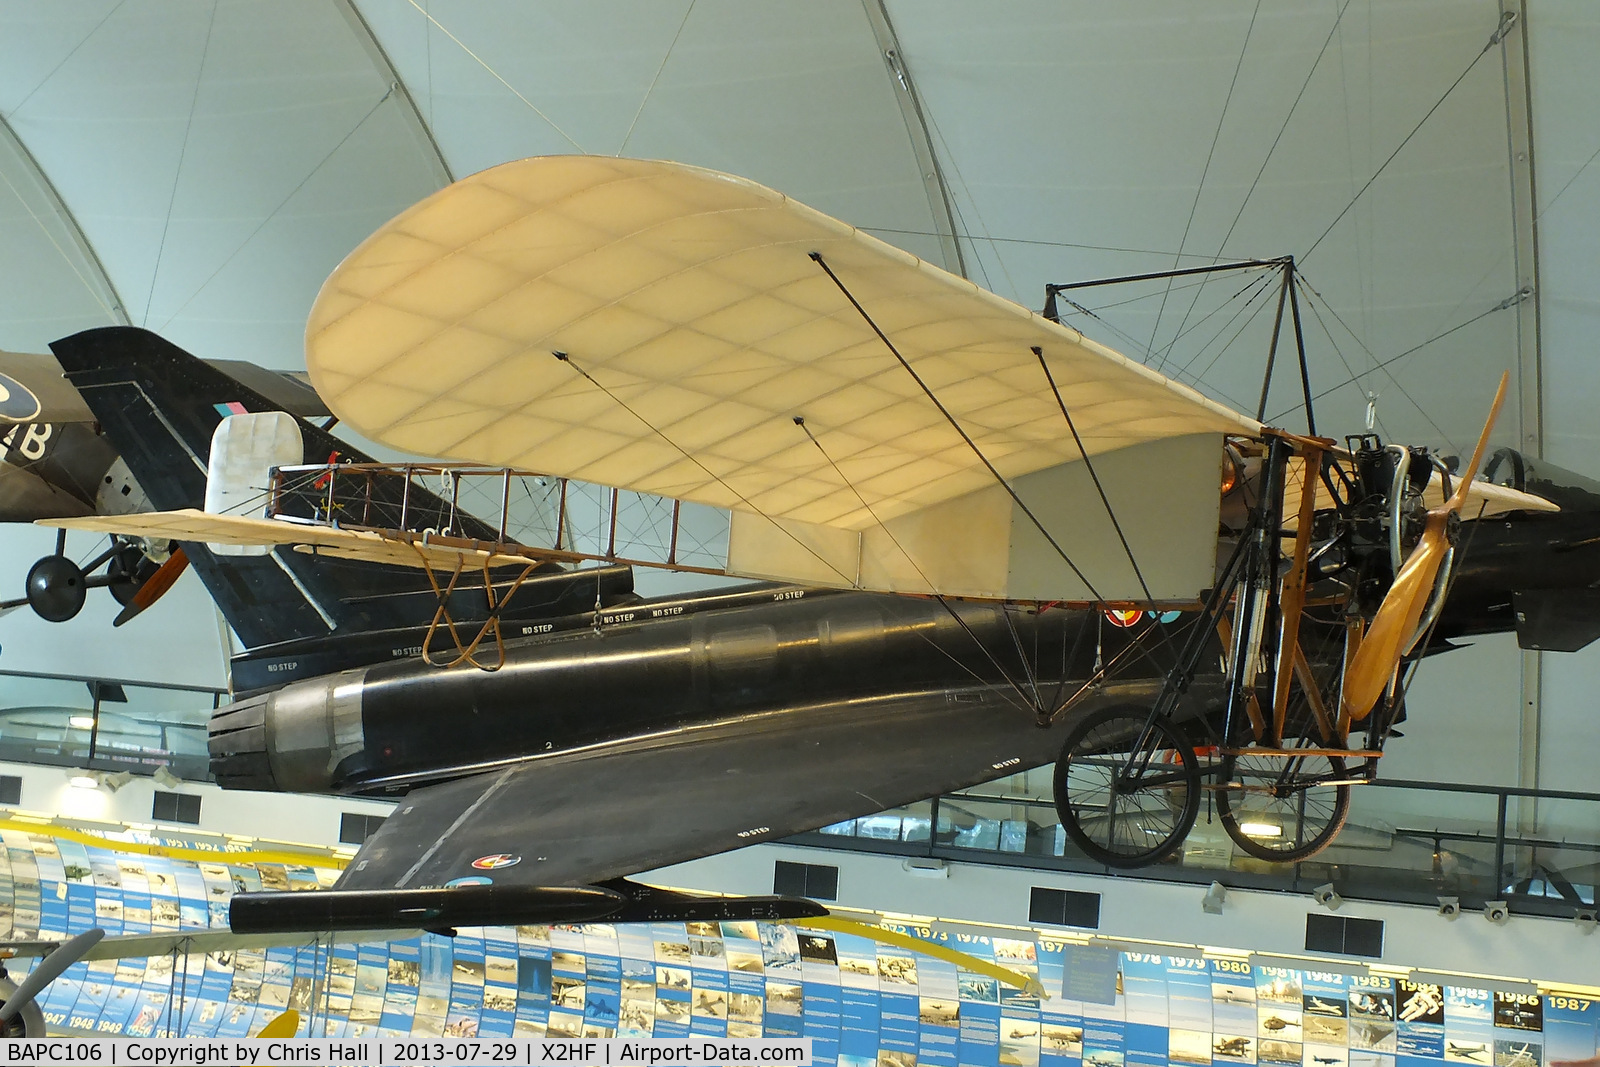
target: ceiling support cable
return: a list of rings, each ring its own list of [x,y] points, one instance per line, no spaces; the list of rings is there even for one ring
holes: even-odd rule
[[[1213,136],[1178,247],[1180,255],[1187,241],[1199,204],[1225,121],[1260,10],[1262,0],[1257,0],[1252,14]],[[1148,349],[1154,352],[1162,318],[1172,286],[1169,278],[1154,323]],[[1158,372],[1164,369],[1177,338],[1164,349],[1156,368]],[[1179,333],[1198,300],[1199,292],[1195,296],[1180,323]],[[1180,261],[1174,258],[1173,267],[1177,267]]]
[[[1501,42],[1517,22],[1517,13],[1502,10],[1499,24],[1480,51],[1374,172],[1321,234],[1300,257],[1302,260],[1309,257],[1377,179],[1412,138],[1453,92],[1486,54]]]
[[[162,255],[166,250],[166,235],[173,225],[173,210],[178,204],[178,184],[184,177],[184,157],[189,154],[189,135],[195,129],[195,107],[200,106],[200,86],[205,80],[205,61],[211,53],[211,33],[216,27],[216,9],[222,0],[211,0],[211,18],[205,25],[205,45],[200,46],[200,69],[195,70],[195,91],[189,99],[189,122],[184,123],[184,140],[178,150],[178,170],[173,171],[173,196],[166,198],[166,218],[162,222],[162,238],[155,248],[155,269],[150,270],[150,292],[144,299],[144,316],[142,323],[150,323],[150,307],[155,301],[155,285],[162,276]]]
[[[818,252],[812,252],[808,255],[829,277],[949,424],[954,428],[969,448],[1088,590],[1095,601],[1105,600],[1094,585],[1081,571],[1007,480],[1003,477],[959,423],[932,391]]]

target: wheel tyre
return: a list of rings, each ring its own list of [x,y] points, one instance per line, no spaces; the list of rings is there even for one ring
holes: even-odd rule
[[[82,571],[72,560],[60,555],[42,557],[30,569],[25,580],[25,593],[30,606],[41,618],[51,622],[65,622],[76,616],[84,605],[87,593],[86,579]]]
[[[1115,707],[1090,713],[1067,733],[1054,773],[1054,798],[1063,829],[1076,846],[1092,859],[1109,867],[1127,869],[1151,865],[1168,857],[1181,846],[1198,815],[1201,795],[1199,763],[1192,746],[1166,721],[1152,723],[1157,749],[1175,751],[1181,764],[1184,790],[1182,803],[1170,832],[1146,848],[1118,850],[1094,840],[1079,820],[1068,792],[1072,760],[1095,755],[1093,748],[1077,751],[1094,734],[1113,721],[1124,720],[1127,730],[1115,729],[1105,733],[1113,737],[1123,734],[1130,740],[1137,737],[1149,717],[1148,709]]]
[[[1348,785],[1336,786],[1333,810],[1326,825],[1308,841],[1291,848],[1274,848],[1243,832],[1238,816],[1233,812],[1232,792],[1225,785],[1233,780],[1237,762],[1237,756],[1226,756],[1219,767],[1217,781],[1224,784],[1215,792],[1215,802],[1219,820],[1232,841],[1247,855],[1270,862],[1283,863],[1299,862],[1314,857],[1330,846],[1344,827],[1349,817],[1352,788]],[[1340,775],[1347,773],[1344,761],[1336,757],[1328,757],[1333,773]]]

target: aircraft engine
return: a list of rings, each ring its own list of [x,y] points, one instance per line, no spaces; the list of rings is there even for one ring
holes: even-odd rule
[[[30,1000],[13,1017],[0,1024],[0,1039],[41,1039],[47,1036],[46,1024],[41,1010],[36,1001]],[[0,978],[0,1004],[7,1002],[17,993],[18,985],[8,977]]]

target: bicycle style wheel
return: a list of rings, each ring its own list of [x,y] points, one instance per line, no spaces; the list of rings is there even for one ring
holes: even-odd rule
[[[1298,862],[1313,857],[1328,847],[1346,824],[1350,807],[1350,785],[1321,784],[1345,780],[1347,773],[1342,757],[1306,756],[1289,759],[1245,754],[1225,757],[1220,766],[1215,801],[1221,825],[1241,851],[1256,858],[1279,863]]]
[[[1085,717],[1067,734],[1054,773],[1054,797],[1062,825],[1070,839],[1091,858],[1110,867],[1131,868],[1157,863],[1178,849],[1197,818],[1201,794],[1199,762],[1191,745],[1166,720],[1151,721],[1147,708],[1107,708]]]

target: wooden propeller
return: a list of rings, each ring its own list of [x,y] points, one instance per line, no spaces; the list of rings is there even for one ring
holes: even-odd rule
[[[255,1036],[256,1038],[277,1039],[291,1038],[295,1036],[299,1026],[299,1012],[291,1008],[270,1019]]]
[[[113,626],[121,626],[147,609],[169,590],[188,565],[189,561],[183,549],[179,547],[174,549],[168,558],[149,578],[144,581],[113,621]]]
[[[1491,433],[1507,391],[1509,380],[1508,372],[1503,377],[1468,467],[1462,472],[1453,495],[1439,507],[1428,510],[1422,537],[1401,567],[1361,643],[1345,670],[1341,700],[1344,713],[1354,720],[1363,719],[1370,712],[1390,682],[1415,633],[1437,581],[1439,571],[1449,551],[1449,520],[1464,506],[1470,484],[1477,475]]]

